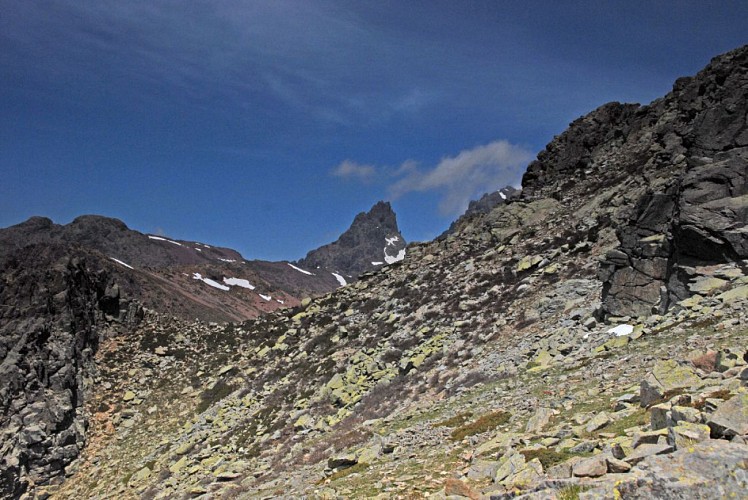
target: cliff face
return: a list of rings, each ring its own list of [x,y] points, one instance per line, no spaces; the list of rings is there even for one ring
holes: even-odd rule
[[[573,205],[575,198],[587,198],[596,192],[612,191],[616,194],[601,202],[597,215],[607,214],[618,229],[619,246],[609,252],[602,264],[600,275],[604,282],[603,305],[606,314],[640,316],[656,311],[662,312],[675,302],[691,295],[688,285],[696,261],[720,263],[748,257],[748,118],[748,48],[744,47],[716,58],[696,76],[677,80],[671,93],[648,106],[608,104],[573,122],[567,131],[552,141],[529,167],[523,179],[523,198],[550,196]],[[608,208],[631,203],[631,210],[616,212]]]
[[[106,314],[120,315],[119,298],[109,284],[106,273],[89,271],[81,258],[70,257],[66,247],[43,245],[31,246],[7,259],[0,275],[0,357],[3,361],[0,365],[0,426],[4,431],[0,436],[2,455],[0,479],[0,495],[7,497],[19,496],[29,484],[44,484],[63,480],[66,466],[77,457],[86,440],[87,418],[83,411],[86,390],[90,389],[95,368],[93,358],[98,346],[100,329]],[[136,323],[139,314],[136,306],[120,316],[130,324]]]

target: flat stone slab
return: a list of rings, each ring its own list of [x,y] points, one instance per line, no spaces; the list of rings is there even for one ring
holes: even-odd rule
[[[624,461],[632,465],[636,465],[637,464],[647,457],[655,455],[665,454],[674,451],[673,447],[667,444],[641,444],[636,448],[632,454],[624,458]]]

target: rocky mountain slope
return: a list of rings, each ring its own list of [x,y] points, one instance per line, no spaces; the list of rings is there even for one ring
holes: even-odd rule
[[[42,497],[183,498],[339,498],[711,498],[743,496],[748,487],[748,257],[745,253],[748,104],[748,46],[716,58],[694,78],[677,81],[671,93],[647,106],[608,104],[572,123],[527,169],[520,199],[462,219],[446,238],[408,246],[406,258],[322,297],[245,322],[222,325],[182,320],[147,311],[138,325],[101,338],[82,411],[89,425],[80,458],[65,468],[63,484],[47,484],[22,467],[10,471],[31,494]],[[11,435],[24,435],[30,422],[17,419]]]
[[[406,243],[399,231],[395,214],[388,202],[379,202],[368,212],[359,213],[350,228],[342,234],[338,240],[308,253],[298,264],[309,269],[322,269],[344,274],[349,277],[357,277],[365,272],[378,269],[385,265],[400,261],[404,258]]]
[[[237,251],[197,242],[178,240],[131,230],[121,220],[93,215],[80,216],[67,225],[59,225],[46,218],[34,217],[20,224],[0,230],[0,262],[15,253],[23,253],[29,244],[67,245],[72,255],[80,248],[99,254],[97,263],[108,271],[121,296],[138,301],[147,308],[189,319],[197,318],[209,321],[237,321],[258,316],[281,307],[298,305],[304,297],[321,295],[357,278],[361,270],[376,268],[371,263],[372,255],[384,260],[381,248],[387,247],[396,254],[404,245],[398,231],[396,219],[388,204],[380,203],[366,217],[359,215],[341,239],[343,246],[329,245],[310,254],[325,254],[327,264],[320,273],[286,262],[247,260]],[[381,231],[370,225],[382,223]],[[389,245],[384,235],[391,236]]]

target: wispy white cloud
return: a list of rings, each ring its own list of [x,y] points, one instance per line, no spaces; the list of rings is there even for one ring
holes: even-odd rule
[[[415,166],[411,162],[407,162],[397,171],[402,177],[392,184],[389,189],[392,196],[396,198],[411,192],[437,191],[442,194],[439,206],[440,212],[446,215],[454,215],[462,213],[466,208],[470,200],[490,190],[500,188],[507,184],[516,182],[526,166],[533,157],[530,151],[504,140],[499,140],[471,149],[462,151],[454,157],[443,158],[437,165],[429,169],[422,169]]]
[[[334,176],[369,181],[375,177],[389,182],[388,190],[392,198],[398,198],[413,192],[436,192],[440,194],[439,211],[444,215],[454,216],[463,213],[470,201],[489,191],[502,188],[507,185],[516,185],[525,169],[534,156],[529,150],[504,140],[498,140],[488,144],[465,150],[452,157],[446,157],[433,167],[423,167],[413,160],[407,160],[397,167],[365,165],[346,160],[330,171]]]
[[[377,170],[374,166],[361,164],[349,160],[345,160],[331,170],[332,175],[343,178],[352,178],[364,181],[368,181],[376,174]]]

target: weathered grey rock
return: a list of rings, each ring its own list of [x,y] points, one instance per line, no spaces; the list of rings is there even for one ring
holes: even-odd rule
[[[650,456],[671,453],[674,449],[673,447],[667,444],[642,444],[636,448],[633,453],[624,458],[624,461],[632,465],[636,465],[645,458]]]
[[[680,449],[692,447],[694,443],[700,442],[710,438],[710,429],[708,425],[683,422],[680,424],[668,429],[668,443],[676,449]]]
[[[612,420],[610,416],[605,412],[601,412],[596,415],[586,424],[585,428],[586,432],[591,433],[600,429],[604,427],[609,424]]]
[[[577,477],[599,477],[605,475],[608,471],[608,466],[606,458],[604,455],[600,454],[583,460],[574,465],[573,470],[573,475]]]
[[[604,483],[583,493],[580,498],[592,499],[597,498],[622,498],[640,500],[659,499],[726,498],[743,498],[748,488],[748,476],[745,471],[745,462],[748,458],[748,446],[731,443],[723,440],[707,440],[685,450],[680,450],[668,455],[650,456],[640,462],[630,475],[616,475],[614,481]]]
[[[536,410],[534,415],[529,419],[525,430],[529,433],[537,433],[542,431],[549,423],[553,415],[553,410],[549,408],[541,407]]]
[[[651,405],[662,401],[666,395],[674,396],[679,391],[683,391],[702,384],[701,380],[690,367],[678,363],[674,360],[666,360],[657,363],[650,374],[641,382],[640,389],[640,403],[642,407],[647,407]]]
[[[499,467],[499,461],[479,460],[472,463],[469,468],[467,476],[471,479],[490,478],[494,478]]]
[[[748,393],[740,393],[719,405],[717,409],[709,418],[707,422],[713,436],[729,438],[733,436],[743,436],[748,434]]]
[[[631,471],[631,465],[623,460],[610,456],[606,458],[608,470],[609,473],[625,473]]]

